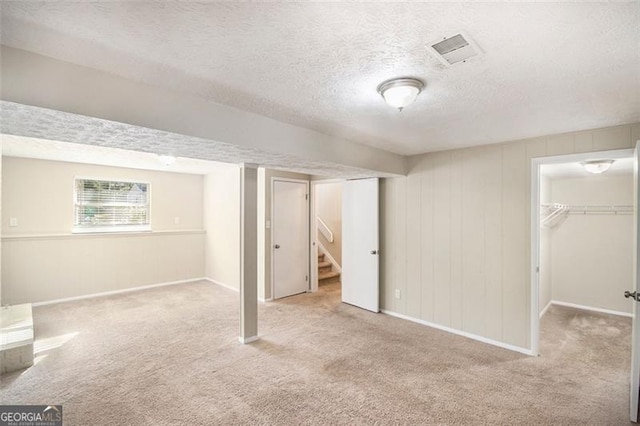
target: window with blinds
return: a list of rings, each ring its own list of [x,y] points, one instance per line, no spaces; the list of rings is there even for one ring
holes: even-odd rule
[[[75,183],[74,224],[73,232],[111,232],[144,231],[150,230],[150,214],[149,193],[150,187],[148,183],[117,181],[110,181],[91,179],[82,179],[76,178]]]

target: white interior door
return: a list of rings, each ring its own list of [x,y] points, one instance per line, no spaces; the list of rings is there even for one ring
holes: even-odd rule
[[[379,312],[379,276],[378,235],[379,229],[378,178],[346,181],[343,186],[342,207],[342,301],[374,312]]]
[[[272,194],[272,266],[273,294],[276,299],[304,292],[309,289],[308,272],[309,252],[308,247],[309,225],[308,202],[308,182],[274,180]]]
[[[634,302],[632,330],[632,351],[631,366],[630,415],[631,421],[638,422],[638,403],[640,392],[640,315],[638,315],[638,303]],[[634,158],[634,194],[633,198],[634,206],[634,264],[633,273],[635,282],[634,283],[634,288],[630,290],[635,293],[635,300],[640,299],[640,258],[639,254],[640,232],[640,227],[638,209],[638,202],[640,198],[639,169],[638,171],[640,159],[640,141],[635,147]]]

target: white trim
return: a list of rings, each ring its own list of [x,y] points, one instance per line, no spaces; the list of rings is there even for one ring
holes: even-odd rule
[[[547,304],[539,314],[539,318],[542,318],[543,316],[547,311],[553,303],[553,301],[549,301]]]
[[[317,244],[318,240],[317,233],[313,226],[309,226],[309,265],[310,271],[309,278],[309,292],[318,292],[318,249]],[[310,218],[316,216],[316,184],[312,181],[310,181],[309,190],[309,212]]]
[[[310,245],[310,292],[318,292],[318,267],[317,258],[319,253],[318,246],[319,242],[317,238],[317,231],[310,226],[310,239],[309,237]],[[314,180],[310,181],[310,217],[317,217],[316,189],[316,185],[338,183],[344,183],[347,179],[339,178],[328,179]]]
[[[67,239],[90,238],[105,238],[128,237],[137,237],[158,236],[177,235],[206,234],[206,230],[196,229],[189,230],[173,230],[153,231],[131,232],[101,233],[80,233],[58,234],[26,234],[22,235],[18,234],[14,235],[3,235],[1,238],[2,242],[25,240],[60,240]]]
[[[332,178],[328,179],[319,179],[311,180],[310,182],[312,185],[319,184],[340,183],[343,183],[348,179],[342,178]]]
[[[225,288],[231,290],[235,292],[239,292],[239,288],[235,288],[229,285],[213,279],[207,277],[202,279],[211,283]]]
[[[326,249],[320,241],[317,242],[319,252],[322,252],[325,256],[331,263],[334,271],[341,273],[342,273],[342,268]],[[316,258],[317,260],[317,255]]]
[[[240,343],[244,344],[248,344],[259,340],[259,338],[258,336],[254,336],[246,338],[244,338],[240,336],[238,339]]]
[[[512,345],[487,338],[466,332],[426,321],[383,309],[381,313],[388,315],[413,322],[433,328],[468,338],[505,349],[521,353],[526,355],[533,356],[537,355],[532,352],[531,350]]]
[[[567,307],[583,310],[591,311],[601,313],[626,317],[632,318],[634,317],[633,313],[629,313],[625,312],[593,307],[566,302],[551,300],[550,304]]]
[[[530,310],[529,314],[530,318],[530,329],[529,344],[533,354],[539,355],[540,329],[539,298],[540,284],[539,282],[540,256],[540,165],[543,160],[535,159],[531,159],[531,170],[530,195],[531,199],[530,214],[530,238],[531,242],[530,259]]]
[[[326,223],[321,219],[320,215],[316,216],[316,221],[318,225],[316,228],[320,231],[323,236],[331,243],[335,242],[334,241],[334,237],[333,233]]]
[[[128,225],[108,226],[80,226],[80,225],[72,227],[72,234],[110,233],[131,233],[152,232],[151,224],[137,225]]]
[[[68,302],[86,299],[103,297],[108,296],[144,290],[160,287],[203,281],[208,280],[205,278],[195,278],[191,279],[181,280],[176,281],[154,284],[123,289],[77,296],[32,303],[32,307],[36,307]]]
[[[530,191],[530,219],[530,245],[530,293],[531,297],[530,314],[530,344],[532,353],[536,355],[539,353],[540,323],[540,315],[533,314],[539,310],[539,295],[540,235],[540,211],[539,207],[540,203],[540,167],[545,164],[559,164],[585,161],[596,158],[616,159],[634,157],[634,149],[621,149],[619,150],[598,151],[554,156],[531,158]]]
[[[271,268],[270,273],[270,287],[272,299],[275,299],[275,293],[274,278],[275,274],[274,261],[274,240],[273,235],[275,226],[274,225],[275,185],[275,181],[289,182],[305,184],[307,197],[306,202],[306,232],[307,242],[306,246],[309,247],[310,243],[310,218],[309,214],[310,210],[310,181],[301,179],[272,176],[270,184],[271,191],[270,222],[271,220],[270,233],[270,239],[271,245],[269,248],[271,254],[270,259],[270,264]],[[307,281],[307,292],[310,292],[312,288],[311,283],[310,259],[307,257],[306,267],[308,280]]]

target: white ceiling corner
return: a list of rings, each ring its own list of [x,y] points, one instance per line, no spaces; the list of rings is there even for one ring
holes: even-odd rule
[[[0,38],[4,44],[158,86],[171,88],[346,139],[406,155],[497,142],[640,121],[640,2],[520,2],[332,3],[138,2],[2,1]],[[483,50],[483,56],[446,69],[426,52],[427,43],[464,30]],[[415,103],[400,113],[383,102],[375,89],[380,82],[399,75],[424,79],[426,88]]]

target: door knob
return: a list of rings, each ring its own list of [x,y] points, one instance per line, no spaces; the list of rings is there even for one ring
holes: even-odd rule
[[[632,292],[626,291],[624,293],[625,298],[631,298],[637,301],[639,301],[640,297],[640,295],[639,293],[638,295],[636,291]]]
[[[372,250],[371,249],[370,254],[374,255],[378,254],[377,250]]]
[[[280,247],[281,246],[277,244],[273,247],[276,249],[279,249]]]

